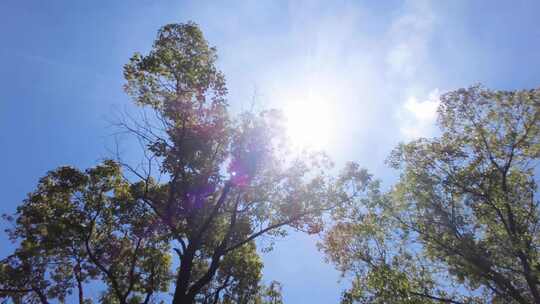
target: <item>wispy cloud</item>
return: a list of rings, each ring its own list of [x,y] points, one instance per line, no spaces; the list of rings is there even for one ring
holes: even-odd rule
[[[407,1],[403,8],[403,13],[393,21],[387,33],[389,45],[386,55],[386,62],[388,66],[388,72],[391,76],[399,78],[403,80],[413,80],[417,75],[420,66],[424,65],[427,57],[429,44],[433,34],[433,29],[436,18],[430,2],[426,1]]]
[[[397,114],[400,124],[400,132],[403,137],[408,140],[420,137],[427,137],[433,135],[435,128],[435,124],[437,116],[437,109],[440,102],[439,98],[440,94],[439,90],[435,89],[428,94],[427,98],[420,100],[414,96],[409,97],[402,105]]]

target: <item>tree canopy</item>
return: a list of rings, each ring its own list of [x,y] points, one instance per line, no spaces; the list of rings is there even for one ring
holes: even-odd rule
[[[322,246],[329,258],[344,272],[354,276],[353,287],[343,295],[343,303],[540,303],[539,290],[540,276],[538,230],[539,226],[538,175],[537,167],[540,150],[540,90],[506,91],[492,91],[478,86],[443,94],[437,120],[442,133],[434,139],[420,139],[398,146],[390,156],[388,163],[402,173],[398,182],[388,193],[381,193],[377,182],[372,183],[368,195],[354,207],[337,213],[337,224],[329,231]]]

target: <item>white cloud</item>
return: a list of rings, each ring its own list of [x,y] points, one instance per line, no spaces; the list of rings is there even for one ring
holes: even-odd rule
[[[430,60],[430,44],[434,36],[437,25],[436,12],[432,6],[432,2],[421,0],[411,0],[405,2],[399,15],[391,23],[386,35],[386,46],[385,59],[387,81],[393,85],[395,98],[405,101],[395,104],[396,110],[397,124],[400,140],[409,140],[420,137],[427,137],[434,134],[440,93],[438,89],[432,90],[429,94],[430,88],[434,86],[433,80],[434,74]]]
[[[435,128],[435,124],[437,117],[437,111],[440,101],[439,99],[440,95],[438,88],[429,93],[427,98],[420,101],[417,97],[413,96],[409,97],[401,106],[397,114],[400,126],[400,131],[402,136],[405,140],[409,140],[420,137],[427,137],[433,135]]]

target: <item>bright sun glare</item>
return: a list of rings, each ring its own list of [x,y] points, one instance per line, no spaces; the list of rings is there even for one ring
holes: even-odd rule
[[[293,146],[298,149],[316,149],[314,150],[325,149],[329,142],[333,127],[331,110],[327,103],[321,100],[315,100],[311,100],[291,102],[285,108],[285,117],[287,121],[287,132]]]

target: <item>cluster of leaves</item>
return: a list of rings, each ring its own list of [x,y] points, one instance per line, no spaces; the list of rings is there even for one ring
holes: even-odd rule
[[[402,173],[398,184],[387,193],[381,194],[377,182],[372,182],[373,190],[353,208],[337,215],[337,224],[329,232],[321,246],[328,256],[343,272],[354,276],[353,288],[344,293],[343,303],[540,303],[539,287],[540,280],[538,228],[540,224],[537,194],[538,179],[535,170],[540,153],[540,90],[516,91],[491,91],[478,86],[447,93],[442,96],[439,111],[440,138],[421,139],[396,147],[388,162]]]

